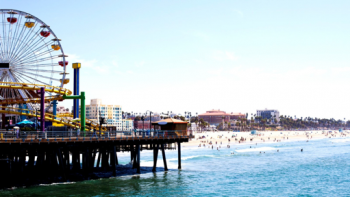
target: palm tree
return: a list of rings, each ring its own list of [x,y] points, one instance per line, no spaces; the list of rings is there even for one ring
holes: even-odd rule
[[[224,126],[225,128],[224,123],[225,116],[222,116],[222,127],[224,131]]]

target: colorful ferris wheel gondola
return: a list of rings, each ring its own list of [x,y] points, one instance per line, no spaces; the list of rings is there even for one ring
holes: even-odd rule
[[[26,18],[25,26],[27,28],[33,28],[35,24],[36,23],[31,20],[32,18],[33,20],[33,17],[29,15],[28,15],[24,17]]]
[[[46,28],[49,28],[49,26],[45,25],[41,25],[43,26],[39,26],[43,29],[42,30],[40,33],[41,36],[46,38],[46,37],[50,36],[51,32]]]
[[[15,16],[17,13],[18,12],[11,11],[7,12],[7,13],[11,16],[7,17],[7,21],[11,24],[13,24],[17,22],[17,18]]]
[[[58,39],[56,39],[56,38],[51,40],[54,42],[51,46],[52,49],[56,51],[60,50],[61,49],[59,43],[57,42],[62,40]]]

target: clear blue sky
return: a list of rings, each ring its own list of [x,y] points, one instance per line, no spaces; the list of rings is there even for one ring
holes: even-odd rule
[[[62,40],[64,50],[69,56],[69,62],[81,61],[82,65],[81,74],[81,90],[86,91],[87,99],[100,98],[107,104],[121,104],[125,111],[143,112],[148,109],[159,112],[172,111],[179,113],[189,111],[201,113],[214,108],[230,112],[255,113],[257,109],[267,108],[280,110],[281,114],[342,119],[350,119],[350,102],[348,89],[350,69],[349,63],[350,43],[349,35],[350,1],[295,0],[287,1],[208,1],[204,0],[192,1],[121,1],[114,0],[84,1],[75,0],[45,1],[28,1],[2,0],[1,7],[21,10],[33,14],[51,26],[56,35]],[[71,106],[70,101],[65,101],[65,106]]]

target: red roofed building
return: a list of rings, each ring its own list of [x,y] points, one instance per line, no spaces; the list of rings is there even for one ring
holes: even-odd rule
[[[203,118],[202,119],[212,125],[220,125],[218,124],[222,123],[222,117],[224,116],[225,119],[224,120],[228,122],[231,120],[236,120],[240,118],[245,118],[246,115],[241,113],[236,113],[230,112],[232,113],[227,113],[224,111],[216,110],[212,109],[214,110],[206,111],[206,113],[200,114],[198,116],[199,119]]]

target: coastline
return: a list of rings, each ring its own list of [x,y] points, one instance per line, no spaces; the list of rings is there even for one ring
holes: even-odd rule
[[[259,144],[264,143],[283,142],[294,141],[320,139],[342,137],[349,137],[350,131],[345,129],[342,133],[336,130],[323,130],[325,131],[317,130],[312,131],[260,131],[254,135],[249,132],[242,132],[222,131],[214,132],[210,131],[198,133],[193,134],[196,136],[187,143],[183,143],[181,147],[208,147],[209,145],[216,149],[219,148],[226,148],[229,146],[248,144]],[[200,138],[204,136],[206,138]],[[239,140],[243,138],[245,140]],[[331,133],[328,131],[332,131]],[[208,143],[212,142],[212,144]]]

